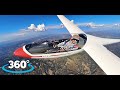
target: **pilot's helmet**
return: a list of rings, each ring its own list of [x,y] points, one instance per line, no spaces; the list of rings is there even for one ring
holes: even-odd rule
[[[73,35],[71,39],[75,39],[79,40],[80,39],[79,35]]]

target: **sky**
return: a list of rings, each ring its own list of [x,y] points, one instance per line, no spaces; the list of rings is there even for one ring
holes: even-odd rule
[[[55,20],[55,17],[51,16],[37,15],[0,15],[0,32],[1,34],[8,33],[16,32],[20,30],[21,29],[26,29],[30,24],[34,24],[39,25],[37,24],[46,23],[44,24],[48,25],[52,23],[56,23],[57,22],[52,22],[50,21]]]
[[[92,22],[98,24],[109,24],[120,23],[120,15],[68,15],[68,18],[71,18],[75,21],[81,23]]]
[[[0,15],[0,35],[3,34],[14,33],[18,32],[22,29],[28,29],[26,28],[32,24],[35,24],[37,26],[39,24],[45,24],[45,26],[56,25],[60,25],[61,23],[59,19],[58,19],[56,15]],[[96,24],[109,24],[120,23],[120,15],[65,15],[68,19],[73,20],[74,20],[75,23],[87,23],[92,22]]]
[[[0,42],[13,40],[17,40],[22,39],[36,37],[34,36],[45,34],[45,35],[54,34],[63,34],[70,33],[66,29],[65,27],[61,28],[61,22],[56,15],[0,15]],[[87,31],[106,30],[110,30],[114,31],[116,30],[120,32],[120,15],[65,15],[68,19],[73,21],[73,23],[77,24],[83,31]]]

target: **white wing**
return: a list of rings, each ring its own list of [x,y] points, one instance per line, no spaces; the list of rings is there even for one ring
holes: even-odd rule
[[[101,45],[93,40],[88,36],[88,39],[86,44],[83,48],[91,57],[101,68],[106,74],[111,75],[120,75],[120,58],[116,56],[116,55],[111,52],[106,48],[102,45]]]
[[[89,35],[86,34],[87,38],[87,41],[84,47],[83,48],[91,57],[101,68],[101,70],[102,68],[104,72],[109,75],[120,75],[120,58],[118,57],[114,54],[108,50],[102,45],[107,44],[108,44],[116,42],[120,41],[119,40],[115,40],[111,39],[109,42],[108,39],[105,39]],[[67,28],[71,35],[75,34],[79,34],[83,33],[85,34],[84,32],[75,25],[68,20],[67,18],[62,15],[58,15],[58,17],[64,25]]]
[[[96,43],[98,43],[102,45],[106,45],[116,43],[120,42],[120,39],[114,39],[102,38],[90,35],[86,34],[93,40],[98,42]]]
[[[71,35],[84,33],[85,35],[85,32],[84,32],[79,28],[72,22],[62,15],[57,15],[58,17],[62,22],[67,29]],[[120,39],[112,39],[102,38],[90,35],[89,34],[90,38],[91,38],[95,40],[95,41],[99,41],[97,42],[103,45],[105,45],[115,43],[120,42]],[[86,35],[88,35],[87,33]]]
[[[83,31],[74,24],[72,23],[74,22],[72,22],[62,15],[57,15],[58,17],[67,29],[71,35],[85,33]]]

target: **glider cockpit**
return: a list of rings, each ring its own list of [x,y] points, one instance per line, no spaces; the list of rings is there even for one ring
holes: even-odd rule
[[[61,43],[65,43],[65,45],[68,41],[69,43],[71,39],[67,38],[68,39],[62,39],[58,40],[48,41],[38,42],[26,45],[25,47],[28,52],[32,54],[44,54],[55,53],[64,52],[73,51],[71,50],[65,50],[65,49],[62,51],[60,50],[61,48],[57,46]],[[81,49],[85,44],[87,39],[86,35],[82,34],[79,34],[79,38],[80,37],[77,43],[78,47],[79,45],[78,49]],[[74,35],[72,38],[74,39]]]

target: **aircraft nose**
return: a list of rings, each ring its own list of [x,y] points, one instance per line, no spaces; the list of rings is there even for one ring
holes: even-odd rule
[[[22,56],[24,55],[22,55],[23,51],[22,48],[17,48],[19,49],[15,50],[14,55],[19,57]]]
[[[16,51],[15,49],[14,56],[25,58],[31,58],[31,56],[30,56],[24,52],[23,48],[18,48]]]

